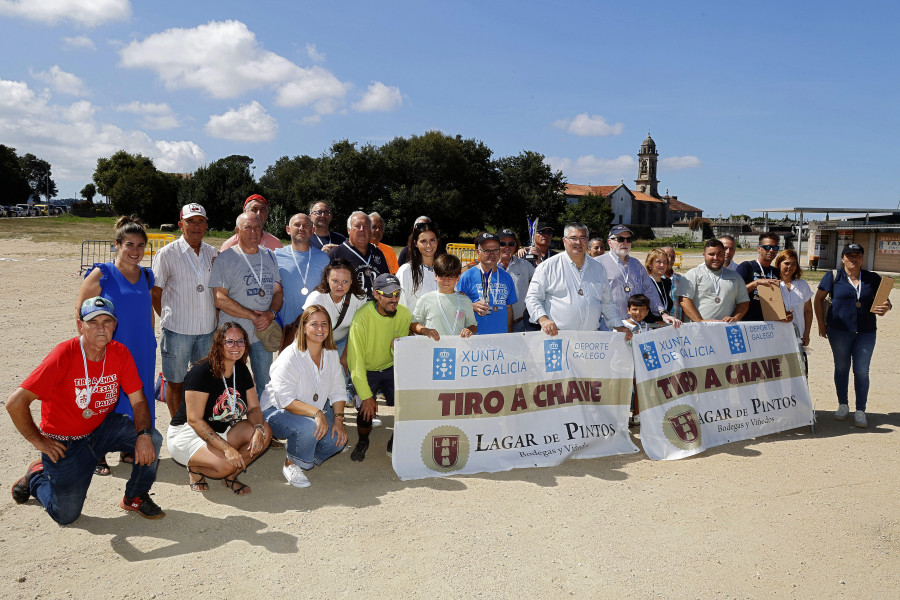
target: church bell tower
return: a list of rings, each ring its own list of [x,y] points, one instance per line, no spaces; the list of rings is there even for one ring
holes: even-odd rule
[[[647,138],[642,142],[640,150],[638,154],[639,161],[639,178],[635,180],[636,190],[647,194],[655,198],[659,198],[658,189],[658,181],[656,177],[658,155],[656,151],[656,145],[648,132]]]

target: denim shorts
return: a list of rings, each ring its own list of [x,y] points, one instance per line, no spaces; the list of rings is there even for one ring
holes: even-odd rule
[[[211,347],[214,332],[197,335],[180,334],[163,328],[159,344],[161,357],[163,375],[167,381],[175,383],[182,383],[190,365],[207,356]]]

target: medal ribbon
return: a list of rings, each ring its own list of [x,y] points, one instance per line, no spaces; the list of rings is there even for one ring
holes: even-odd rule
[[[76,403],[80,409],[85,409],[90,405],[92,394],[96,390],[91,388],[86,356],[83,345],[83,336],[80,336],[79,341],[83,362],[85,374],[85,381],[86,401],[83,407],[79,404],[78,404],[76,395]],[[106,353],[104,349],[104,355],[102,369],[100,377],[98,380],[98,386],[105,373]]]
[[[261,279],[263,272],[263,268],[262,249],[260,248],[258,249],[258,253],[260,257],[260,274],[261,275],[257,276],[245,254],[243,252],[239,244],[235,246],[240,254],[244,259],[247,265],[262,290],[263,286]]]
[[[308,256],[307,265],[305,274],[301,276],[303,280],[302,286],[304,290],[308,288],[306,283],[311,261],[311,256]],[[299,263],[296,257],[295,251],[291,247],[291,255],[297,269],[299,275],[301,270],[300,271]]]

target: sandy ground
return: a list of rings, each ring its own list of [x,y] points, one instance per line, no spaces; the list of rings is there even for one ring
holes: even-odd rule
[[[270,450],[243,477],[254,493],[240,498],[215,482],[205,494],[190,492],[186,473],[163,452],[154,498],[168,512],[164,520],[148,521],[117,508],[129,470],[113,461],[113,476],[93,480],[82,517],[71,526],[57,527],[34,500],[18,507],[7,494],[0,502],[0,539],[5,554],[0,569],[0,598],[262,598],[288,595],[301,598],[430,597],[461,598],[895,598],[900,585],[900,533],[897,387],[900,382],[892,356],[898,347],[898,310],[881,321],[870,395],[869,430],[834,421],[831,358],[825,339],[813,338],[810,383],[818,420],[815,435],[804,429],[721,447],[684,461],[654,462],[642,455],[571,461],[559,467],[408,482],[397,479],[383,450],[393,423],[388,410],[384,428],[375,430],[369,458],[360,465],[343,453],[310,473],[312,487],[300,491],[287,485],[280,472],[282,451]],[[4,239],[0,242],[4,343],[0,393],[5,399],[57,342],[74,335],[73,304],[79,282],[77,248]],[[11,485],[37,455],[2,414],[0,428],[7,455],[0,468],[3,485]],[[166,431],[165,409],[160,405],[157,428]]]

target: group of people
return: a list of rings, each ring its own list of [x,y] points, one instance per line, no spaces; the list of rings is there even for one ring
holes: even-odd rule
[[[733,268],[734,239],[708,240],[701,265],[682,276],[674,272],[675,252],[669,247],[651,250],[643,263],[630,254],[635,233],[625,225],[615,225],[605,239],[591,238],[587,226],[572,222],[562,232],[563,252],[549,250],[554,228],[545,222],[535,222],[532,244],[523,248],[514,231],[480,232],[475,241],[477,262],[464,266],[455,255],[447,253],[438,226],[427,217],[417,219],[399,256],[381,241],[385,221],[376,213],[353,212],[346,221],[346,235],[331,230],[332,212],[327,202],[314,202],[306,213],[292,215],[286,228],[288,246],[264,230],[270,208],[263,195],[248,196],[231,237],[218,250],[204,241],[208,220],[204,207],[193,203],[183,206],[178,224],[182,236],[156,253],[152,271],[141,266],[148,238],[142,224],[125,216],[116,224],[116,259],[89,270],[76,298],[78,337],[59,344],[10,397],[6,407],[19,431],[42,455],[12,487],[17,504],[35,496],[55,521],[68,524],[79,516],[92,475],[109,475],[106,453],[120,452],[120,462],[133,464],[120,506],[150,519],[165,516],[150,495],[163,438],[155,428],[155,318],[159,318],[164,401],[171,417],[165,440],[172,458],[187,469],[190,490],[204,492],[213,478],[241,496],[252,490],[237,477],[271,445],[285,447],[283,476],[294,487],[310,486],[306,472],[350,446],[344,413],[349,403],[356,408],[357,440],[350,453],[352,461],[365,461],[373,428],[379,425],[377,397],[394,404],[393,346],[398,338],[418,334],[433,339],[539,330],[552,337],[566,330],[622,332],[627,340],[651,326],[680,326],[683,321],[730,321],[761,318],[757,289],[764,285],[778,285],[802,344],[808,345],[814,302],[820,335],[827,335],[834,350],[839,403],[838,418],[846,418],[849,365],[852,359],[856,385],[856,424],[864,426],[868,364],[874,344],[875,317],[890,309],[889,301],[869,312],[879,276],[860,269],[863,250],[854,244],[844,249],[842,269],[825,277],[814,300],[792,249],[779,252],[777,235],[761,235],[758,259]],[[41,400],[41,425],[35,424],[28,406]],[[832,304],[827,316],[820,308],[828,295]],[[639,424],[637,403],[631,421]],[[392,454],[393,435],[385,448]]]

